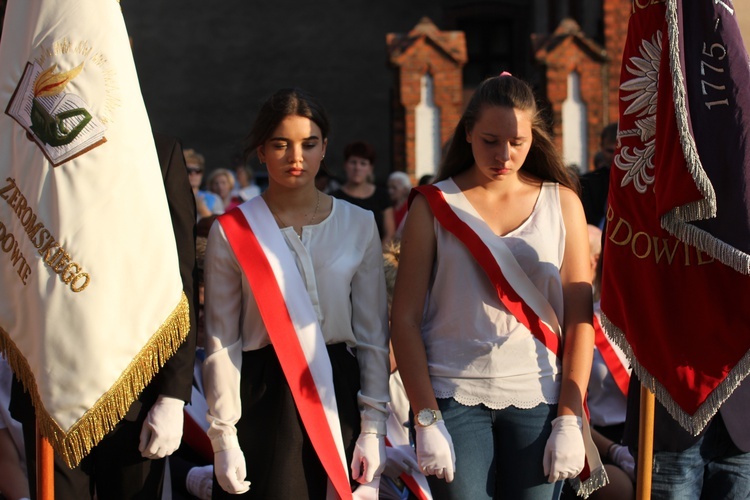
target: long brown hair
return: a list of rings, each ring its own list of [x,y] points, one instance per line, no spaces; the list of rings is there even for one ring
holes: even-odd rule
[[[475,162],[470,144],[466,139],[466,134],[472,130],[483,109],[489,106],[501,106],[528,112],[531,118],[532,132],[532,143],[519,175],[529,175],[545,181],[557,182],[578,192],[578,186],[568,173],[561,156],[546,129],[543,118],[537,106],[536,100],[530,85],[518,78],[506,74],[486,79],[481,83],[472,96],[452,136],[446,153],[441,162],[435,182],[455,176],[469,169]]]

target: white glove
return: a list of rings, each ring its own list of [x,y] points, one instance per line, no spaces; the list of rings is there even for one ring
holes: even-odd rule
[[[434,424],[426,427],[416,426],[416,452],[419,466],[426,475],[435,475],[439,478],[444,478],[449,483],[453,481],[455,470],[456,459],[452,440],[445,426],[444,421],[440,420]]]
[[[139,443],[139,450],[144,458],[153,459],[160,459],[172,454],[180,445],[182,436],[184,415],[184,401],[174,398],[160,395],[150,410],[142,426]]]
[[[398,478],[403,472],[410,475],[414,472],[419,470],[419,466],[416,459],[416,455],[414,449],[409,445],[398,445],[400,446],[386,447],[386,464],[383,474],[392,478]]]
[[[227,492],[233,494],[239,494],[247,492],[250,486],[250,482],[245,480],[247,474],[244,454],[239,447],[235,447],[220,451],[214,453],[214,469],[217,480],[221,487]]]
[[[386,454],[385,437],[372,433],[361,433],[356,442],[351,466],[352,478],[362,484],[370,483],[376,475],[379,477],[385,466]]]
[[[212,496],[213,474],[213,465],[206,465],[208,466],[194,467],[189,470],[186,479],[186,487],[188,492],[201,500],[211,500]]]
[[[627,474],[632,481],[635,481],[635,475],[634,471],[635,467],[635,461],[628,448],[618,444],[614,444],[610,447],[609,454],[609,458],[621,469]]]
[[[545,447],[543,462],[544,474],[548,476],[548,482],[552,483],[561,480],[576,477],[583,469],[585,462],[585,451],[582,430],[582,419],[574,415],[564,415],[556,418],[552,421],[552,430]]]

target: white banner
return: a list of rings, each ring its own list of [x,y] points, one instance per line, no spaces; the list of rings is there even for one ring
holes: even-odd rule
[[[9,0],[0,45],[0,343],[14,369],[31,392],[42,430],[58,453],[74,466],[124,415],[131,403],[187,335],[189,325],[187,301],[183,296],[176,251],[163,181],[120,7],[116,0]]]

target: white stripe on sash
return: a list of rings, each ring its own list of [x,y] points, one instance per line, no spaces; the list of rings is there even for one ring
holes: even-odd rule
[[[521,298],[553,332],[562,338],[561,329],[556,313],[547,300],[538,289],[530,280],[518,263],[514,256],[503,240],[491,231],[452,179],[447,179],[437,184],[443,194],[444,198],[454,213],[476,233],[483,242],[493,241],[494,245],[485,245],[495,258],[507,281]]]
[[[330,361],[316,313],[296,265],[295,261],[277,224],[263,197],[256,197],[239,207],[253,230],[277,280],[310,370],[320,397],[331,432],[339,452],[342,465],[348,478],[349,474],[344,451],[343,441],[337,407]]]

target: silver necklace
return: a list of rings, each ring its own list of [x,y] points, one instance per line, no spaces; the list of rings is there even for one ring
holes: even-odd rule
[[[299,231],[293,226],[287,223],[268,205],[271,212],[281,225],[283,227],[292,227],[300,239],[302,235],[302,225],[299,230]],[[314,221],[319,209],[320,201],[320,191],[316,190],[317,195],[316,198],[316,204],[313,212],[311,216],[308,220],[305,225],[310,225]]]

